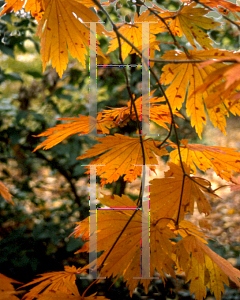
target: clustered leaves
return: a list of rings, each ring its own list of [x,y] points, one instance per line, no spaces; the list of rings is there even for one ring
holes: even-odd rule
[[[113,277],[116,281],[121,275],[128,286],[131,297],[138,282],[142,283],[146,291],[156,270],[164,281],[167,273],[176,279],[176,274],[185,272],[186,282],[190,281],[190,292],[195,294],[195,299],[200,300],[206,297],[207,289],[219,300],[224,290],[224,284],[228,285],[228,277],[240,287],[240,271],[208,248],[205,234],[196,226],[184,219],[187,213],[193,214],[195,207],[206,216],[211,213],[210,197],[217,197],[207,179],[196,176],[197,169],[204,172],[211,168],[222,179],[235,184],[238,191],[239,181],[233,178],[233,173],[240,173],[240,153],[235,149],[188,143],[188,140],[178,140],[178,118],[183,118],[179,111],[185,102],[186,113],[191,119],[191,123],[200,139],[207,118],[226,135],[226,118],[230,113],[240,116],[240,83],[239,74],[240,54],[232,51],[217,49],[207,31],[220,27],[221,23],[215,21],[207,15],[212,10],[218,11],[225,21],[231,23],[239,28],[238,6],[227,1],[207,0],[196,1],[182,0],[178,11],[163,10],[154,3],[148,8],[142,1],[137,2],[147,10],[135,14],[132,22],[114,24],[104,7],[97,0],[26,0],[7,0],[0,15],[25,8],[38,22],[37,34],[41,39],[41,52],[44,71],[49,60],[61,78],[68,62],[68,52],[85,67],[89,48],[90,22],[100,22],[97,12],[101,9],[113,26],[113,31],[108,31],[101,25],[97,23],[97,34],[109,38],[108,54],[118,49],[120,63],[134,53],[141,57],[143,48],[143,22],[149,23],[149,36],[150,72],[162,96],[157,98],[153,92],[135,99],[128,84],[128,76],[125,71],[126,82],[130,100],[125,107],[105,109],[98,113],[96,120],[91,116],[80,115],[76,117],[58,119],[67,122],[55,126],[42,133],[37,137],[48,137],[34,151],[51,148],[73,134],[88,135],[96,128],[98,133],[107,135],[96,139],[97,143],[77,159],[94,158],[88,165],[96,166],[96,174],[100,177],[102,186],[113,183],[123,176],[123,180],[131,183],[138,177],[143,176],[143,166],[147,166],[154,173],[162,156],[169,156],[168,169],[162,178],[157,177],[150,181],[150,217],[143,208],[141,188],[137,201],[133,201],[126,195],[102,195],[99,199],[102,205],[111,209],[99,209],[97,213],[97,251],[102,253],[99,258],[83,268],[65,267],[65,271],[44,274],[23,287],[36,284],[22,299],[107,299],[95,294],[90,296],[80,295],[75,282],[75,274],[87,274],[89,269],[97,269],[101,277]],[[150,137],[139,135],[142,121],[148,124],[149,120],[168,131],[161,142]],[[78,223],[72,235],[85,241],[84,246],[76,253],[89,252],[90,217]],[[141,238],[150,236],[150,279],[141,278],[142,267],[141,263],[142,249]],[[172,45],[176,48],[164,52],[160,59],[154,59],[156,51],[161,50],[162,36],[167,34],[172,38]],[[111,135],[111,130],[125,127],[130,121],[136,124],[135,136],[129,136],[117,133]],[[10,202],[12,197],[0,181],[0,193]],[[157,62],[164,64],[160,77],[154,70],[154,66]],[[179,41],[183,36],[189,41],[189,47],[180,45]],[[238,20],[234,21],[225,15],[226,11]],[[96,53],[105,57],[98,45]],[[170,141],[173,136],[175,142]]]

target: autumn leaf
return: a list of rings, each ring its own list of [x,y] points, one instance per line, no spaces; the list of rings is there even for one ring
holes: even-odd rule
[[[190,235],[195,236],[204,243],[207,244],[206,238],[210,239],[202,230],[200,227],[198,227],[189,221],[185,220],[181,220],[178,226],[172,225],[172,228],[171,226],[171,222],[168,226],[173,230],[175,234],[179,234],[180,236],[184,238]],[[199,222],[201,221],[207,221],[205,218],[204,219],[200,219]],[[205,222],[201,222],[203,223]]]
[[[185,35],[187,39],[195,50],[198,48],[194,40],[196,40],[199,45],[206,50],[208,49],[212,49],[212,41],[206,33],[205,30],[213,29],[222,24],[214,21],[212,19],[204,16],[210,11],[208,9],[201,7],[196,7],[197,4],[194,1],[181,7],[178,11],[174,12],[169,12],[169,11],[159,14],[160,17],[165,19],[170,24],[168,24],[172,33],[181,37]]]
[[[151,91],[150,98],[147,94],[140,97],[135,100],[135,104],[138,116],[139,121],[143,121],[149,124],[149,119],[165,129],[169,130],[166,124],[171,124],[171,116],[168,105],[158,103],[163,101],[162,98],[152,96],[155,91]],[[116,126],[125,126],[129,120],[136,120],[136,115],[130,99],[126,105],[128,106],[117,108],[111,108],[107,110],[102,110],[102,120],[113,119]],[[172,110],[173,114],[177,116],[182,117],[182,115],[176,110]]]
[[[13,201],[12,200],[12,196],[9,192],[9,190],[0,180],[0,195],[8,202],[14,205],[15,205]]]
[[[141,251],[142,221],[145,226],[143,226],[143,235],[148,235],[149,233],[145,228],[149,228],[149,216],[145,213],[142,219],[142,211],[138,209],[133,218],[124,231],[122,235],[104,263],[100,276],[105,277],[114,276],[116,281],[122,274],[132,295],[133,290],[137,285],[139,280],[144,286],[146,291],[151,279],[133,279],[136,278],[141,278]],[[98,210],[97,215],[97,243],[96,247],[97,251],[105,251],[102,255],[87,268],[92,267],[97,264],[99,268],[114,243],[129,219],[137,208],[136,203],[127,196],[122,194],[122,198],[116,195],[112,196],[104,195],[100,200],[103,205],[113,208],[115,210]],[[151,251],[150,258],[150,277],[153,277],[156,268],[164,280],[165,276],[164,272],[175,277],[173,266],[174,262],[171,257],[173,246],[171,240],[174,236],[173,232],[167,227],[161,228],[151,216],[150,220],[150,237],[151,235],[150,246]],[[84,234],[85,237],[89,236],[89,229],[86,233],[86,226],[89,222],[89,217],[81,222],[75,223],[78,225],[75,229],[74,234],[76,238]],[[82,248],[76,253],[89,251],[89,242],[87,241]],[[122,208],[129,208],[123,210]]]
[[[240,286],[240,271],[236,269],[227,261],[218,255],[209,248],[200,240],[196,236],[192,236],[188,235],[176,244],[176,253],[179,267],[185,272],[186,276],[186,282],[191,280],[190,287],[190,292],[195,294],[195,300],[202,300],[206,295],[206,288],[207,286],[212,294],[213,292],[217,300],[221,300],[221,295],[224,291],[223,282],[227,285],[229,284],[227,276],[239,286]]]
[[[77,159],[81,159],[93,157],[98,155],[102,155],[100,157],[93,160],[89,165],[97,165],[97,174],[102,178],[101,183],[103,185],[117,180],[120,176],[125,175],[124,178],[125,181],[131,182],[142,174],[143,157],[141,145],[139,138],[134,138],[117,134],[113,136],[110,135],[102,138],[95,138],[99,143],[95,145],[84,154],[78,157]],[[160,144],[160,142],[155,142],[152,140],[148,139],[143,141],[143,144],[145,156],[145,164],[150,166],[150,170],[154,171],[155,167],[158,163],[155,155],[162,156],[167,155],[167,151],[164,149],[159,150],[156,146]]]
[[[23,6],[26,12],[30,11],[32,16],[38,21],[40,20],[44,12],[45,8],[45,2],[42,0],[27,0],[25,4],[25,0],[6,0],[5,3],[5,5],[2,11],[1,10],[0,16],[1,16],[12,11],[16,12],[23,8]]]
[[[186,163],[190,167],[194,174],[196,174],[196,167],[204,172],[208,169],[213,168],[213,169],[217,175],[226,180],[229,181],[231,180],[232,172],[240,172],[240,153],[235,151],[238,149],[234,149],[225,147],[221,147],[207,146],[199,144],[188,144],[188,140],[182,140],[181,143],[185,146],[181,146],[180,149],[182,161]],[[179,163],[178,148],[170,153],[170,158],[173,163]],[[176,148],[176,145],[170,144],[172,147]]]
[[[207,88],[210,92],[208,97],[204,99],[207,108],[212,108],[220,104],[226,100],[230,109],[233,105],[238,102],[240,98],[240,94],[239,90],[240,86],[240,80],[238,75],[240,71],[240,57],[229,57],[228,60],[229,61],[235,62],[235,64],[225,66],[215,71],[208,75],[203,84],[196,88],[194,93],[203,93]],[[225,59],[218,59],[214,62],[210,62],[212,61],[206,62],[201,64],[201,67],[217,62],[221,62]]]
[[[58,118],[58,120],[66,121],[70,121],[69,123],[59,124],[54,127],[48,129],[44,132],[40,134],[35,136],[36,137],[48,136],[48,138],[38,146],[34,149],[33,153],[34,152],[43,147],[43,151],[49,149],[56,145],[68,137],[74,134],[78,133],[79,136],[88,134],[92,132],[96,125],[96,121],[93,117],[89,116],[79,115],[79,117],[65,118]],[[97,132],[105,134],[109,132],[108,128],[115,126],[112,120],[108,118],[108,119],[101,120],[102,114],[98,112],[97,121]],[[88,127],[90,122],[90,128]]]
[[[149,39],[149,43],[154,49],[156,44],[154,44],[156,38],[154,34],[165,31],[167,30],[160,27],[153,23],[158,23],[158,19],[153,15],[149,15],[149,11],[145,11],[139,16],[135,12],[134,24],[116,24],[116,27],[120,25],[119,32],[131,42],[134,46],[142,51],[142,22],[149,22],[149,31],[150,35]],[[115,32],[111,32],[107,35],[111,36],[110,44],[107,54],[119,48],[118,38],[116,36]],[[121,51],[123,61],[131,53],[132,47],[127,43],[120,38],[121,44]]]
[[[221,7],[222,7],[232,12],[240,12],[240,7],[237,5],[228,1],[222,0],[201,0],[200,2],[210,7],[214,7],[219,9],[221,12]]]
[[[41,299],[46,299],[48,298],[43,298],[49,294],[54,295],[54,293],[59,293],[59,292],[70,295],[72,294],[71,288],[70,290],[67,285],[66,282],[70,282],[70,284],[75,285],[75,281],[76,279],[75,274],[83,273],[82,272],[82,271],[79,267],[77,270],[75,266],[69,267],[70,266],[65,266],[63,271],[46,273],[44,274],[40,274],[41,278],[34,279],[33,281],[22,286],[21,288],[31,285],[35,284],[39,284],[38,285],[32,288],[28,293],[24,295],[23,299],[30,300],[34,299],[36,297],[38,298],[41,293]],[[71,297],[68,299],[77,299],[75,298],[71,298]]]
[[[89,29],[77,18],[79,18],[84,22],[95,22],[99,21],[98,16],[91,10],[76,0],[50,0],[47,5],[43,16],[39,23],[37,34],[41,39],[41,48],[43,67],[44,72],[47,62],[52,61],[52,65],[56,70],[61,78],[64,70],[66,69],[68,61],[68,55],[67,46],[73,58],[77,58],[85,68],[85,57],[88,53],[86,46],[89,45]]]
[[[12,283],[19,284],[21,284],[21,282],[19,282],[6,276],[2,274],[0,274],[0,299],[3,300],[19,300],[19,298],[13,294],[16,294],[20,292],[15,291],[14,287],[13,287]]]
[[[162,69],[163,73],[160,80],[161,84],[170,85],[165,92],[173,109],[180,109],[181,108],[186,96],[187,96],[186,103],[186,111],[188,116],[191,116],[191,124],[196,130],[200,138],[203,128],[203,124],[206,124],[206,116],[204,104],[204,100],[209,96],[210,92],[207,88],[202,94],[194,92],[196,88],[204,83],[208,75],[210,74],[224,65],[220,63],[216,63],[213,65],[208,65],[200,69],[200,64],[196,63],[189,63],[177,64],[171,63],[166,65]],[[232,52],[213,49],[213,50],[196,51],[190,50],[188,55],[180,51],[171,50],[166,52],[162,57],[162,59],[179,61],[184,60],[204,60],[226,58],[233,56]],[[225,105],[221,104],[213,108],[207,109],[208,115],[214,126],[219,128],[225,134],[226,121],[225,116],[229,115]]]
[[[150,190],[151,208],[151,212],[157,215],[163,227],[167,225],[171,219],[177,221],[178,214],[180,202],[181,198],[181,208],[179,218],[180,221],[184,219],[184,216],[187,211],[193,214],[194,207],[194,203],[196,202],[199,212],[208,215],[211,211],[211,207],[206,197],[209,183],[201,178],[191,176],[192,180],[186,176],[183,184],[183,173],[182,168],[178,165],[170,162],[168,164],[170,168],[169,170],[165,172],[165,178],[157,178],[150,181]],[[190,168],[184,164],[184,168],[186,173],[190,176]]]
[[[61,292],[58,291],[58,292],[51,290],[46,293],[41,293],[37,299],[42,300],[50,300],[54,299],[59,300],[63,300],[67,299],[74,300],[95,300],[93,299],[99,300],[103,300],[108,299],[103,296],[96,296],[97,293],[95,293],[87,297],[83,296],[80,295],[78,289],[76,285],[71,282],[66,280],[67,279],[63,279],[63,282],[68,289],[71,293],[72,294]]]

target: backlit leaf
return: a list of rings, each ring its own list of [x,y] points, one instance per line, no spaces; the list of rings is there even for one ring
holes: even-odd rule
[[[56,145],[68,137],[74,134],[85,135],[91,133],[96,126],[96,122],[94,118],[89,116],[79,115],[79,117],[67,118],[59,118],[58,120],[66,121],[70,121],[69,123],[59,124],[54,127],[48,129],[44,132],[34,137],[48,136],[48,138],[38,146],[34,150],[33,152],[43,147],[43,150],[46,150]],[[101,113],[99,113],[97,119],[101,121],[98,121],[97,122],[97,132],[105,134],[110,132],[107,127],[111,128],[114,124],[112,120],[109,121],[105,119],[101,120]],[[90,124],[90,130],[89,127],[89,122]]]
[[[240,57],[229,57],[228,60],[234,62],[235,64],[225,66],[221,68],[216,70],[207,76],[203,84],[196,88],[195,93],[203,93],[207,88],[210,92],[208,97],[204,99],[207,108],[212,108],[222,103],[227,103],[223,101],[226,99],[230,109],[234,104],[234,103],[239,102],[240,96],[239,87],[240,89],[240,80],[238,75],[240,71]],[[207,62],[201,64],[202,67],[216,62]],[[219,59],[215,61],[220,62],[224,61],[224,59]]]
[[[30,11],[32,16],[38,20],[38,22],[41,18],[44,12],[45,8],[44,1],[42,0],[30,0],[24,1],[26,0],[6,0],[5,3],[6,3],[2,11],[1,10],[0,16],[2,16],[4,14],[9,13],[12,11],[16,12],[23,8],[26,10],[24,11]]]
[[[113,136],[110,135],[102,138],[96,138],[100,143],[95,145],[84,154],[77,158],[79,159],[90,158],[98,155],[102,155],[100,157],[93,160],[89,165],[97,165],[97,174],[102,178],[101,182],[102,184],[110,183],[117,180],[120,176],[125,175],[124,178],[125,181],[131,182],[142,174],[143,157],[141,145],[139,138],[134,138],[117,134]],[[156,146],[160,144],[160,142],[155,142],[150,139],[143,141],[145,156],[145,164],[150,166],[150,169],[154,171],[155,169],[154,165],[158,165],[157,159],[155,155],[161,156],[163,155],[167,155],[167,151],[164,149],[159,150]]]
[[[157,124],[162,127],[168,130],[168,126],[166,124],[171,124],[171,115],[168,106],[164,104],[159,104],[159,102],[163,101],[162,98],[152,97],[154,91],[150,94],[150,99],[147,94],[135,100],[135,104],[137,111],[139,121],[143,121],[149,124],[149,119]],[[128,100],[127,106],[119,108],[113,108],[106,110],[102,111],[103,116],[103,120],[106,119],[112,118],[115,124],[119,126],[125,126],[128,121],[132,120],[136,120],[136,116],[135,111],[132,105],[131,100]],[[178,115],[176,116],[182,117],[180,113],[173,109],[173,114]]]
[[[197,184],[198,181],[203,186],[208,187],[208,182],[205,182],[202,178],[193,177],[194,181],[187,177],[185,177],[183,193],[182,193],[183,177],[183,172],[181,167],[173,163],[169,163],[170,169],[165,172],[165,178],[156,178],[151,181],[150,190],[151,207],[151,211],[156,210],[155,214],[161,219],[163,219],[162,226],[164,226],[169,223],[169,219],[177,220],[181,196],[181,192],[182,194],[182,198],[180,216],[180,220],[183,220],[186,212],[193,214],[194,207],[194,203],[196,201],[199,212],[208,215],[211,211],[211,207],[206,197],[206,190],[202,187]],[[190,174],[190,169],[185,165],[185,173]]]
[[[138,210],[125,230],[114,248],[106,260],[101,271],[101,277],[108,277],[112,276],[118,278],[122,275],[130,290],[131,295],[139,280],[143,284],[146,291],[151,279],[133,279],[141,277],[141,251],[142,221],[144,225],[143,235],[149,235],[148,231],[149,225],[149,216],[145,213],[142,219],[142,211]],[[97,251],[105,251],[100,257],[89,266],[93,268],[96,263],[100,266],[113,244],[132,215],[137,208],[136,204],[128,197],[124,195],[120,197],[116,195],[112,196],[104,195],[104,198],[100,199],[101,203],[110,207],[114,208],[114,210],[98,210],[97,215],[97,243],[96,247]],[[150,234],[151,238],[150,245],[151,252],[150,257],[150,277],[154,276],[155,267],[164,281],[165,277],[164,272],[175,277],[173,266],[174,262],[171,257],[173,246],[170,240],[174,235],[168,227],[163,228],[150,217]],[[82,223],[88,223],[88,219],[78,223],[74,232],[75,238],[82,234],[86,235],[85,224],[82,229]],[[89,242],[86,242],[83,248],[77,252],[89,251]]]
[[[201,0],[201,4],[202,3],[210,7],[215,7],[219,9],[221,12],[221,8],[218,7],[222,7],[233,12],[240,12],[240,7],[237,5],[228,1],[222,0]]]
[[[208,35],[205,30],[213,29],[222,24],[217,22],[216,22],[209,18],[205,16],[209,11],[205,8],[201,7],[196,7],[197,4],[194,1],[181,7],[178,11],[174,12],[165,12],[159,15],[163,18],[169,23],[170,30],[173,34],[182,37],[183,33],[196,51],[197,47],[194,39],[201,47],[205,49],[209,49],[213,48],[211,44],[213,43]]]
[[[203,171],[205,171],[210,168],[213,168],[217,175],[226,180],[229,181],[231,180],[232,172],[240,172],[240,153],[235,151],[238,149],[234,149],[225,147],[221,147],[207,146],[199,144],[188,144],[188,140],[183,140],[181,141],[184,146],[181,146],[180,149],[182,159],[193,171],[195,175],[196,171],[196,167]],[[171,161],[175,163],[179,163],[178,149],[176,149],[170,153]],[[177,147],[172,144],[171,146]]]
[[[135,47],[139,48],[140,51],[142,51],[142,22],[149,22],[149,31],[150,35],[149,40],[149,44],[153,46],[151,47],[155,47],[154,43],[156,38],[154,34],[165,31],[167,30],[155,25],[158,23],[158,19],[154,16],[153,15],[149,15],[149,11],[145,11],[139,16],[138,17],[136,12],[135,16],[134,21],[134,24],[116,24],[116,27],[117,26],[121,25],[119,29],[119,32],[131,42]],[[127,43],[121,39],[120,38],[121,46],[121,50],[123,61],[129,55],[132,50],[132,47]],[[115,34],[115,32],[112,32],[108,34],[113,38],[110,42],[110,45],[107,53],[109,53],[119,48],[119,45],[118,40]]]
[[[85,68],[85,57],[88,53],[86,46],[89,45],[89,29],[77,18],[81,18],[82,22],[97,22],[99,19],[94,12],[76,0],[49,0],[44,14],[39,24],[37,34],[41,39],[41,49],[43,66],[43,70],[45,70],[46,64],[52,59],[52,65],[56,70],[61,78],[64,70],[66,69],[68,61],[68,53],[67,46],[73,58],[77,58]]]
[[[240,271],[234,268],[229,262],[225,260],[214,252],[195,236],[188,235],[177,243],[176,246],[177,251],[176,251],[179,267],[185,272],[186,276],[186,282],[191,280],[190,287],[190,292],[195,294],[195,300],[202,300],[206,295],[206,287],[210,288],[210,292],[214,294],[217,300],[221,300],[221,295],[224,291],[223,282],[227,285],[229,284],[227,276],[239,286],[240,286]]]
[[[24,295],[23,299],[30,300],[34,299],[34,298],[39,296],[41,293],[42,297],[46,295],[50,292],[50,293],[61,292],[65,294],[71,295],[72,291],[70,290],[66,284],[66,281],[72,283],[70,284],[75,285],[75,281],[76,279],[75,274],[78,274],[82,272],[79,267],[77,270],[76,267],[72,266],[73,267],[66,266],[64,267],[65,271],[53,272],[42,274],[41,273],[41,278],[34,279],[33,281],[22,286],[23,287],[24,287],[38,283],[38,285],[31,289],[28,293]],[[68,299],[76,299],[71,297]]]
[[[203,128],[203,124],[206,124],[206,116],[204,104],[204,100],[209,96],[210,92],[207,88],[203,93],[194,93],[196,87],[202,85],[209,74],[223,66],[221,63],[210,65],[200,68],[200,64],[196,63],[189,63],[177,64],[171,63],[163,67],[163,73],[160,80],[161,84],[170,85],[166,90],[166,94],[173,109],[175,108],[179,109],[181,108],[186,96],[186,111],[188,116],[191,116],[191,124],[196,130],[200,138]],[[227,58],[233,55],[231,52],[218,50],[211,50],[197,51],[189,50],[188,56],[186,53],[174,50],[166,52],[162,57],[163,59],[180,61],[183,60],[202,60],[217,59],[226,57]],[[210,119],[221,131],[225,133],[226,122],[225,117],[228,113],[226,107],[218,106],[215,108],[206,109]]]

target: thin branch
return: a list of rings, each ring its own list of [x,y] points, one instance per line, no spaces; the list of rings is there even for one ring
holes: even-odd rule
[[[145,166],[146,161],[143,140],[141,133],[141,128],[138,116],[138,114],[134,99],[132,94],[127,72],[125,68],[123,68],[126,82],[126,85],[131,102],[131,106],[135,109],[134,110],[136,116],[137,126],[139,133],[139,138],[141,146],[143,158],[143,169]],[[121,43],[120,38],[121,38],[129,44],[135,50],[136,50],[139,55],[144,59],[141,52],[120,33],[117,27],[112,21],[108,13],[107,12],[97,0],[93,0],[93,1],[106,15],[113,27],[113,29],[117,36],[119,47],[119,59],[121,63],[122,64],[123,64],[122,51]],[[124,232],[138,210],[136,209],[123,228],[115,241],[104,259],[99,268],[99,270],[101,270],[105,262]],[[145,186],[145,178],[146,177],[142,176],[141,188],[140,189],[138,200],[138,207],[142,207],[142,186]],[[143,172],[144,176],[145,172]]]
[[[164,25],[165,25],[173,40],[175,45],[180,49],[181,47],[175,37],[167,23],[164,18],[163,18],[158,14],[154,11],[154,9],[148,7],[145,3],[140,0],[136,0],[138,1],[136,3],[140,4],[146,8],[151,12],[158,18],[159,18]]]
[[[144,148],[142,135],[141,134],[141,126],[139,120],[138,114],[135,102],[132,94],[127,72],[125,68],[123,68],[124,73],[128,92],[131,102],[131,106],[132,108],[133,106],[136,117],[137,126],[139,134],[139,138],[141,146],[143,158],[143,168],[144,168],[146,161]],[[119,32],[117,28],[114,29],[114,30],[117,36],[119,47],[119,59],[121,63],[123,65],[122,50],[120,39]],[[139,202],[139,206],[142,207],[141,190],[140,188],[139,199],[138,197]],[[142,176],[142,185],[145,186],[145,176]],[[145,175],[145,173],[143,170],[143,175]],[[130,112],[132,109],[131,107]]]
[[[131,46],[142,58],[142,54],[140,50],[126,38],[119,32],[117,27],[113,22],[111,18],[108,13],[100,3],[96,0],[92,0],[93,3],[97,5],[99,9],[103,11],[107,18],[110,22],[112,26],[114,31],[119,33],[117,35]]]
[[[167,138],[171,135],[172,129],[173,127],[175,133],[178,150],[181,166],[183,173],[183,179],[182,192],[180,198],[180,202],[178,216],[176,223],[178,225],[183,193],[184,183],[186,174],[184,168],[181,156],[180,148],[180,144],[173,112],[168,98],[164,90],[155,73],[150,66],[150,71],[157,83],[168,105],[170,111],[171,117],[171,122],[170,131]],[[120,37],[126,42],[144,59],[142,52],[137,49],[134,45],[119,32],[117,26],[112,22],[111,18],[107,12],[97,0],[92,0],[105,14],[112,25],[113,29],[117,36],[119,47],[119,61],[123,64],[121,44]],[[110,254],[120,238],[127,227],[133,218],[137,211],[136,209],[124,227],[121,231],[118,237],[115,241],[108,253],[101,264],[99,268],[102,268],[106,260]],[[137,111],[133,97],[130,87],[127,74],[125,68],[124,68],[127,87],[129,95],[131,100],[131,104],[134,108],[135,113],[137,121],[139,122],[138,117]],[[159,17],[168,29],[175,43],[178,48],[182,48],[178,43],[165,20]],[[143,143],[142,137],[143,136],[139,135],[143,156],[143,168],[145,165],[145,159]],[[142,187],[140,190],[138,202],[140,202],[138,207],[142,206],[141,196],[142,194]],[[144,178],[142,178],[141,187],[144,186]],[[141,4],[148,8],[144,3],[138,0]],[[140,125],[138,125],[139,134],[141,131]],[[148,64],[150,61],[145,62]]]

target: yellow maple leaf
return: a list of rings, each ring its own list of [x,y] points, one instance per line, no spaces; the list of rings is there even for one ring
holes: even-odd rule
[[[206,116],[204,104],[204,100],[209,96],[210,92],[207,88],[202,94],[198,93],[194,93],[196,87],[202,85],[209,74],[223,66],[225,64],[217,63],[200,68],[200,64],[196,63],[189,63],[177,64],[171,63],[163,67],[163,73],[160,79],[161,84],[170,85],[166,90],[166,94],[173,109],[176,108],[180,110],[187,94],[186,105],[186,111],[188,116],[191,116],[191,124],[196,130],[200,138],[203,128],[203,124],[206,124]],[[189,54],[179,51],[172,50],[165,53],[161,58],[168,60],[174,60],[178,61],[185,60],[202,60],[217,59],[226,57],[227,58],[233,56],[232,52],[213,49],[211,50],[197,51],[189,50]],[[208,114],[215,127],[217,126],[221,131],[225,133],[226,122],[225,117],[228,113],[227,109],[222,104],[213,108],[207,109]]]
[[[25,4],[25,0],[6,0],[5,3],[5,5],[2,11],[1,10],[0,16],[2,16],[4,14],[9,13],[12,11],[16,12],[23,8],[26,10],[24,11],[30,11],[32,16],[38,21],[40,20],[44,12],[44,1],[42,0],[27,0]]]
[[[118,134],[113,135],[115,136],[108,136],[101,138],[96,138],[96,140],[101,142],[95,145],[84,154],[78,157],[77,159],[81,159],[93,157],[98,155],[102,155],[100,157],[95,159],[88,164],[91,165],[97,165],[97,173],[102,179],[101,181],[102,185],[116,181],[120,176],[125,175],[124,178],[125,181],[131,182],[142,174],[143,156],[141,145],[139,138],[134,138]],[[158,163],[155,155],[162,156],[167,155],[167,151],[164,149],[159,150],[156,146],[161,143],[148,139],[145,140],[143,140],[143,144],[145,155],[145,164],[150,166],[150,170],[155,170],[155,167]]]
[[[176,254],[178,262],[179,267],[186,273],[186,282],[191,280],[190,287],[190,292],[195,294],[195,300],[202,300],[206,295],[206,288],[207,286],[212,294],[213,292],[217,300],[221,300],[221,295],[224,291],[223,282],[227,285],[229,284],[228,277],[233,281],[240,287],[240,271],[236,269],[227,261],[218,255],[209,248],[198,238],[195,236],[188,235],[176,244]]]
[[[62,77],[63,71],[66,69],[68,61],[68,53],[67,46],[73,58],[77,58],[85,68],[85,57],[88,53],[86,46],[89,45],[89,29],[77,18],[79,18],[84,22],[97,22],[99,19],[97,15],[91,10],[76,0],[49,0],[44,14],[39,23],[37,34],[41,39],[41,48],[43,67],[44,71],[48,61],[52,59],[52,66],[55,67],[60,77]]]
[[[208,76],[205,80],[204,83],[196,88],[194,93],[203,93],[207,88],[210,92],[208,97],[204,99],[207,108],[212,108],[222,103],[226,104],[226,99],[230,109],[235,103],[239,102],[240,96],[240,91],[239,93],[240,85],[240,80],[238,75],[240,71],[240,57],[229,57],[227,61],[231,61],[235,64],[225,66],[221,68],[216,70],[210,74]],[[225,59],[218,59],[214,62],[206,62],[201,64],[201,67],[217,62],[221,62]]]
[[[151,208],[151,212],[155,214],[159,219],[162,227],[166,226],[171,219],[177,221],[178,212],[180,203],[181,196],[182,194],[182,198],[181,207],[179,220],[183,220],[186,212],[193,214],[194,207],[194,203],[196,201],[199,212],[208,215],[211,211],[211,207],[206,197],[206,191],[202,186],[205,186],[208,187],[208,182],[204,181],[204,179],[193,177],[194,181],[187,177],[185,178],[183,191],[182,192],[183,180],[183,172],[181,167],[173,163],[168,163],[170,169],[165,172],[165,178],[159,178],[151,180],[150,190]],[[190,168],[184,164],[185,172],[190,176]],[[197,182],[201,184],[201,186],[198,185]]]
[[[149,217],[146,213],[142,215],[142,211],[138,210],[124,231],[122,235],[104,263],[101,273],[101,277],[108,277],[112,276],[118,278],[122,275],[128,286],[132,295],[133,290],[137,285],[139,281],[143,284],[146,291],[151,279],[141,279],[141,241],[142,233],[147,236],[149,233],[147,229],[149,228]],[[127,196],[123,195],[120,197],[116,195],[112,196],[105,195],[100,200],[103,205],[113,208],[115,210],[97,210],[97,243],[96,247],[97,251],[105,251],[102,255],[88,266],[85,268],[93,267],[97,264],[99,268],[114,243],[131,216],[137,208],[136,203]],[[156,268],[164,281],[165,277],[164,272],[172,275],[175,279],[175,273],[173,268],[174,262],[171,257],[173,245],[171,239],[175,236],[171,230],[167,227],[161,228],[158,223],[154,222],[154,219],[150,218],[150,234],[151,238],[150,243],[150,277],[153,277]],[[75,229],[74,234],[76,238],[84,234],[85,237],[89,236],[89,230],[86,231],[86,225],[89,221],[89,217],[81,222],[75,223],[78,225]],[[83,248],[76,253],[89,251],[89,242],[86,242]],[[142,228],[142,221],[145,226]],[[129,208],[124,210],[121,208]]]
[[[240,153],[235,151],[238,149],[223,147],[206,146],[199,144],[188,144],[188,140],[182,140],[181,143],[185,146],[181,146],[180,149],[182,160],[184,162],[190,167],[194,174],[196,174],[196,167],[205,172],[208,168],[213,168],[217,175],[226,180],[229,181],[231,180],[232,172],[240,172]],[[179,163],[179,159],[178,150],[176,149],[170,153],[170,158],[173,163]],[[177,148],[175,144],[169,144],[175,148]]]
[[[210,11],[208,9],[201,7],[196,7],[197,3],[193,2],[192,3],[183,5],[178,11],[174,12],[165,12],[160,14],[160,17],[165,18],[169,25],[171,31],[174,35],[178,35],[180,38],[184,34],[194,49],[197,49],[194,39],[201,47],[205,49],[209,49],[213,48],[211,44],[213,43],[212,41],[205,31],[206,30],[213,29],[222,24],[214,21],[212,19],[204,16]]]
[[[77,270],[75,266],[69,267],[70,266],[65,266],[63,271],[55,272],[51,272],[43,274],[40,274],[41,278],[34,279],[33,281],[22,286],[21,288],[24,287],[34,284],[38,283],[38,285],[32,288],[28,293],[24,295],[23,299],[30,300],[34,299],[39,297],[40,294],[45,300],[44,296],[48,297],[47,294],[52,292],[51,296],[52,295],[56,292],[61,292],[65,294],[71,295],[73,290],[69,289],[67,282],[68,283],[69,281],[71,285],[75,285],[75,281],[76,279],[75,275],[83,272],[79,267]],[[71,297],[68,299],[72,299]]]
[[[155,16],[151,15],[149,17],[149,11],[145,11],[139,16],[135,12],[134,24],[115,24],[121,27],[117,30],[125,37],[137,48],[142,51],[142,22],[150,22],[149,27],[149,31],[150,35],[149,39],[149,43],[153,52],[156,46],[155,40],[156,38],[154,34],[164,31],[167,29],[162,30],[159,26],[155,26],[158,20]],[[111,32],[107,34],[112,37],[109,48],[107,54],[119,48],[118,38],[116,36],[115,32]],[[131,53],[132,47],[127,43],[120,38],[122,55],[123,61]]]

